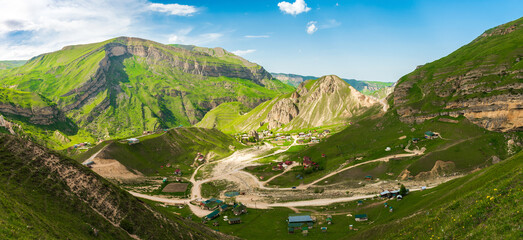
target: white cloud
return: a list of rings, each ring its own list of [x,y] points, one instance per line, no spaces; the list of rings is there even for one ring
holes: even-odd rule
[[[243,37],[247,38],[268,38],[271,36],[267,35],[247,35]]]
[[[297,0],[293,3],[291,3],[283,1],[278,3],[278,6],[281,11],[285,13],[293,15],[297,15],[301,13],[310,11],[312,9],[308,7],[304,0]]]
[[[168,41],[169,43],[173,43],[193,45],[199,45],[197,46],[206,45],[215,42],[222,38],[224,34],[222,33],[206,33],[200,34],[190,35],[193,29],[191,28],[186,28],[177,31],[174,33],[168,36]]]
[[[320,29],[324,29],[333,28],[337,27],[341,25],[342,24],[334,19],[331,19],[329,20],[325,23],[320,25],[319,28]]]
[[[151,3],[148,7],[149,10],[154,11],[166,13],[173,15],[184,16],[190,16],[195,13],[199,11],[196,7],[188,5],[173,4],[169,4]]]
[[[233,54],[240,56],[244,56],[244,55],[252,53],[256,51],[255,49],[250,49],[246,50],[240,50],[232,51]]]
[[[317,22],[315,21],[312,21],[308,22],[307,26],[306,31],[308,34],[312,34],[316,32],[318,29],[317,25],[316,27]]]

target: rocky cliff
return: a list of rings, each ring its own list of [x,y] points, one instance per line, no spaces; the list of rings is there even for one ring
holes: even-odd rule
[[[438,116],[445,115],[456,117],[462,115],[481,127],[494,131],[523,131],[523,65],[522,61],[523,53],[523,18],[517,20],[489,30],[473,41],[445,57],[436,61],[419,67],[413,72],[401,78],[396,86],[393,95],[394,104],[403,122],[421,122]]]

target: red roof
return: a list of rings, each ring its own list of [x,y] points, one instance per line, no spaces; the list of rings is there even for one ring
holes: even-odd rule
[[[315,162],[313,162],[309,159],[305,159],[303,162],[304,165],[310,165],[314,163]]]
[[[290,161],[285,161],[286,166],[287,165],[290,165],[294,162]]]
[[[180,172],[181,170],[180,169],[176,169],[175,172]]]

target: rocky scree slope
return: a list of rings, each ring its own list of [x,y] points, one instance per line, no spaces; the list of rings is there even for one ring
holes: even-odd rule
[[[9,201],[2,204],[4,208],[0,215],[13,213],[0,222],[0,229],[10,229],[10,231],[0,231],[0,235],[6,234],[7,237],[23,236],[24,237],[33,236],[37,238],[59,238],[82,239],[96,236],[93,229],[97,229],[102,238],[119,239],[141,238],[154,239],[222,239],[228,237],[192,222],[186,221],[173,215],[167,215],[157,212],[151,207],[110,183],[90,170],[73,161],[36,144],[10,135],[0,134],[0,193],[10,193]],[[5,195],[1,194],[0,200],[4,200]],[[9,208],[16,204],[16,208]]]
[[[252,108],[264,101],[282,93],[292,91],[292,88],[276,80],[260,66],[240,58],[220,48],[210,49],[199,48],[191,50],[181,47],[166,45],[138,38],[121,37],[98,43],[65,47],[59,51],[38,56],[27,62],[23,67],[3,71],[0,82],[3,86],[23,91],[38,93],[56,103],[61,110],[79,126],[100,137],[126,136],[158,128],[193,124],[199,121],[206,112],[224,102],[238,101]]]
[[[445,57],[419,67],[413,72],[401,78],[395,88],[393,95],[394,104],[402,121],[409,123],[420,122],[442,115],[448,115],[454,117],[462,115],[477,125],[492,131],[523,131],[523,18],[519,19],[499,26],[487,31],[473,41]]]

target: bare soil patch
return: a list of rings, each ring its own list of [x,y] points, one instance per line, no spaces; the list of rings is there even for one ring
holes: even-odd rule
[[[187,189],[189,184],[187,183],[169,183],[168,185],[163,188],[162,192],[174,193],[179,192],[185,192]]]

